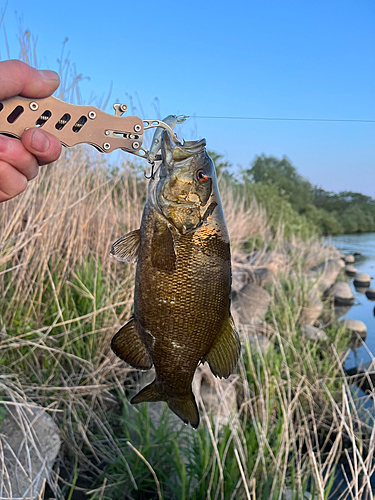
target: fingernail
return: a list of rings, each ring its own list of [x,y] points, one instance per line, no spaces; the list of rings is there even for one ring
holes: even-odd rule
[[[46,134],[39,130],[35,130],[32,135],[31,141],[31,145],[34,150],[43,153],[47,151],[50,145],[49,139],[48,138]]]
[[[60,80],[58,75],[56,72],[49,70],[39,70],[39,74],[41,75],[44,80],[49,81],[53,81],[57,82]]]

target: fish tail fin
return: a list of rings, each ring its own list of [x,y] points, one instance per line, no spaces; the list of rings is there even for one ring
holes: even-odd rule
[[[182,420],[187,424],[189,423],[195,429],[198,427],[200,419],[199,414],[194,395],[191,391],[188,395],[180,397],[169,397],[164,395],[159,389],[156,383],[156,379],[153,382],[145,387],[130,400],[131,404],[136,404],[144,402],[149,402],[166,401],[170,409]]]
[[[152,402],[163,401],[165,400],[160,392],[157,387],[155,379],[152,383],[146,386],[134,396],[131,400],[131,404],[137,404],[143,402]]]
[[[167,401],[169,408],[182,420],[187,424],[188,422],[195,429],[198,427],[200,419],[198,410],[195,398],[192,392],[184,397],[180,397],[172,398]]]

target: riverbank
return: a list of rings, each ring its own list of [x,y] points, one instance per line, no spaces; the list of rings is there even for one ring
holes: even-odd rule
[[[354,319],[358,319],[364,322],[367,327],[367,335],[365,344],[350,352],[346,361],[346,367],[350,369],[360,365],[362,363],[368,363],[372,358],[371,354],[375,354],[375,323],[374,310],[375,302],[369,301],[364,292],[367,290],[355,287],[352,278],[349,282],[356,301],[354,306],[344,315],[345,318]],[[355,267],[359,273],[367,273],[372,279],[370,287],[374,287],[375,267],[375,233],[366,233],[364,234],[343,235],[330,238],[329,241],[337,247],[339,251],[348,254],[360,254],[355,256]]]
[[[232,245],[233,267],[233,313],[241,335],[242,355],[236,373],[227,380],[214,379],[205,366],[198,371],[194,387],[203,423],[196,432],[176,421],[162,403],[132,407],[128,401],[144,379],[110,352],[110,338],[131,313],[134,278],[134,268],[108,258],[110,245],[121,235],[138,227],[146,190],[146,181],[126,162],[111,176],[106,164],[84,148],[65,153],[53,169],[44,170],[24,195],[9,203],[0,214],[0,241],[4,241],[0,254],[1,382],[3,417],[14,420],[22,436],[25,457],[47,456],[32,422],[46,415],[54,423],[61,448],[48,463],[35,460],[46,472],[36,477],[47,479],[45,490],[37,488],[34,472],[24,465],[25,481],[35,479],[34,490],[42,497],[75,500],[129,498],[221,498],[291,498],[300,500],[308,489],[313,498],[326,498],[332,490],[334,472],[348,453],[353,470],[350,491],[371,488],[362,478],[372,474],[373,430],[353,410],[353,395],[342,367],[349,336],[335,319],[323,325],[320,319],[323,289],[337,278],[338,251],[316,239],[303,241],[279,224],[277,234],[269,228],[266,210],[256,202],[242,199],[222,178],[220,188]],[[324,327],[324,336],[312,341],[303,330],[303,325]],[[2,457],[2,471],[12,470],[11,453]],[[9,492],[9,475],[1,475],[2,492]],[[3,447],[11,446],[8,437],[2,438]],[[325,300],[323,311],[330,310],[330,302]]]

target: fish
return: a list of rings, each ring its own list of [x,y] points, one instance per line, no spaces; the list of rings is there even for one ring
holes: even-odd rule
[[[192,380],[198,364],[207,362],[213,374],[218,377],[227,378],[235,369],[241,350],[240,339],[230,312],[231,274],[230,242],[226,226],[213,162],[207,152],[205,139],[173,143],[168,133],[164,131],[162,136],[161,153],[162,161],[148,185],[148,194],[143,213],[140,228],[125,235],[113,243],[110,254],[122,262],[137,262],[134,295],[134,312],[127,322],[113,337],[111,347],[115,354],[134,368],[141,370],[148,370],[155,366],[155,380],[131,398],[132,405],[144,402],[165,401],[169,407],[182,421],[196,429],[200,421],[198,408],[192,389]]]

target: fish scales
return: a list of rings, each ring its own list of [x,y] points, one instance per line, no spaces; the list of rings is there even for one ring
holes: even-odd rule
[[[162,144],[163,161],[149,185],[149,193],[139,230],[124,236],[113,245],[111,253],[122,261],[134,259],[134,247],[138,246],[134,301],[134,317],[113,337],[112,346],[115,353],[134,367],[145,369],[155,366],[156,377],[153,383],[143,389],[132,399],[132,403],[163,400],[183,421],[188,422],[194,427],[198,426],[199,416],[191,386],[197,364],[207,361],[215,375],[227,377],[234,368],[240,352],[240,342],[230,315],[231,270],[229,240],[226,228],[213,163],[204,149],[205,141],[191,142],[173,148],[168,136],[164,133]]]
[[[153,248],[152,235],[141,234],[141,247],[137,270],[135,296],[135,316],[143,318],[142,330],[154,332],[155,342],[147,341],[154,360],[155,367],[160,375],[160,381],[171,387],[171,390],[177,393],[189,387],[196,367],[200,359],[209,351],[217,331],[228,316],[228,298],[230,291],[230,273],[228,244],[225,257],[226,271],[213,260],[213,256],[208,257],[207,253],[214,254],[217,259],[224,260],[217,253],[215,246],[210,239],[199,238],[199,232],[207,229],[201,228],[195,234],[179,235],[177,231],[173,232],[177,262],[176,269],[171,272],[157,269],[153,275],[149,273],[152,257],[157,248]],[[181,368],[190,372],[190,378],[185,377],[184,383],[174,383]],[[173,343],[181,346],[181,352],[174,348]],[[141,227],[151,226],[146,219]],[[156,300],[149,299],[156,296]]]

